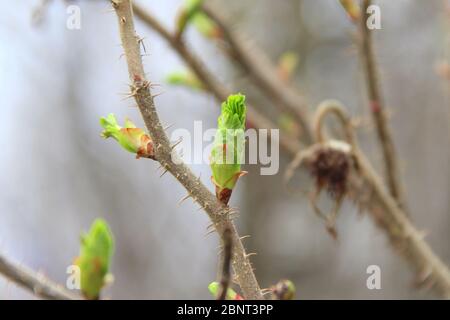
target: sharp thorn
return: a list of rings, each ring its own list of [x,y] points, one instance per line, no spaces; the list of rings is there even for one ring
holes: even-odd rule
[[[160,178],[164,176],[168,171],[168,169],[165,169],[161,175],[160,174]]]
[[[192,196],[189,194],[187,194],[187,195],[183,197],[183,198],[179,200],[178,205],[179,205],[184,201],[190,197]]]

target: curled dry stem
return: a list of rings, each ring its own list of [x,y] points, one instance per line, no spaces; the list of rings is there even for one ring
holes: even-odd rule
[[[318,185],[326,185],[334,196],[343,190],[342,196],[346,196],[353,200],[361,208],[366,209],[379,227],[386,232],[394,248],[402,256],[414,267],[417,273],[417,283],[433,289],[445,298],[450,298],[450,272],[448,268],[432,250],[424,239],[423,233],[416,229],[404,212],[398,205],[396,201],[388,192],[377,174],[358,146],[352,130],[350,119],[346,114],[342,105],[328,102],[323,104],[318,110],[316,116],[315,127],[318,143],[298,154],[286,172],[286,181],[290,180],[296,167],[305,164],[315,176]],[[337,115],[346,130],[346,142],[325,139],[322,133],[323,119],[329,112]],[[334,157],[340,153],[345,156],[348,161],[349,169],[346,174],[342,174],[342,169],[334,171],[343,164],[337,165],[340,161],[318,161],[320,155],[331,151],[326,157]]]

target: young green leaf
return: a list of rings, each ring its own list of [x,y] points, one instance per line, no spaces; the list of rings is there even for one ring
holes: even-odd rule
[[[241,94],[235,94],[228,97],[227,101],[223,102],[220,116],[218,118],[218,126],[210,156],[210,164],[212,171],[212,180],[216,187],[216,195],[219,200],[226,204],[228,203],[232,191],[238,179],[247,172],[241,171],[241,165],[244,155],[245,137],[244,132],[245,128],[246,114],[245,96]]]
[[[110,269],[110,263],[114,249],[114,244],[112,232],[104,219],[96,219],[92,225],[89,233],[82,235],[81,240],[80,253],[76,262],[80,269],[81,283],[81,290],[84,296],[88,299],[98,299],[100,295],[100,292],[105,283],[107,275]]]

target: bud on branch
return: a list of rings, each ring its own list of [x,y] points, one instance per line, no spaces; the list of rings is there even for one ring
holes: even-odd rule
[[[113,137],[125,150],[136,154],[136,159],[141,157],[154,159],[153,143],[149,135],[145,133],[142,129],[138,128],[128,119],[125,120],[125,127],[119,126],[115,117],[114,114],[109,114],[106,118],[102,117],[100,120],[100,124],[104,129],[101,135],[105,138]]]

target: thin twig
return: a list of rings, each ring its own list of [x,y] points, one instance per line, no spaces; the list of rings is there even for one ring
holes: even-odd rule
[[[223,241],[223,248],[222,269],[221,278],[220,285],[221,285],[219,293],[216,300],[226,300],[226,296],[230,283],[231,274],[230,276],[230,269],[231,265],[233,248],[232,245],[231,231],[229,229],[225,229],[222,237]]]
[[[195,201],[205,210],[217,231],[221,237],[226,229],[230,230],[235,253],[233,257],[233,266],[237,280],[244,294],[247,299],[264,299],[252,268],[233,222],[229,216],[229,208],[218,202],[213,194],[203,185],[186,165],[172,159],[176,154],[172,152],[168,137],[163,129],[158,116],[150,90],[150,85],[145,77],[139,45],[135,31],[131,4],[130,0],[113,0],[112,3],[117,15],[121,40],[128,66],[129,75],[132,85],[132,90],[136,101],[150,135],[155,145],[155,159],[178,180],[192,196]]]
[[[403,189],[401,182],[401,176],[397,157],[391,132],[389,127],[384,103],[381,91],[381,87],[379,81],[378,69],[375,57],[373,45],[372,32],[366,25],[366,17],[367,9],[371,4],[371,0],[364,0],[362,6],[362,12],[360,21],[361,35],[361,54],[363,61],[363,67],[366,79],[370,109],[377,133],[378,138],[382,151],[384,162],[386,180],[390,193],[398,203],[400,207],[405,209],[406,205]]]
[[[83,299],[80,297],[72,294],[66,290],[60,285],[39,274],[34,271],[19,264],[11,261],[4,255],[0,254],[0,273],[15,283],[29,290],[34,294],[45,299],[58,300],[72,300]]]

